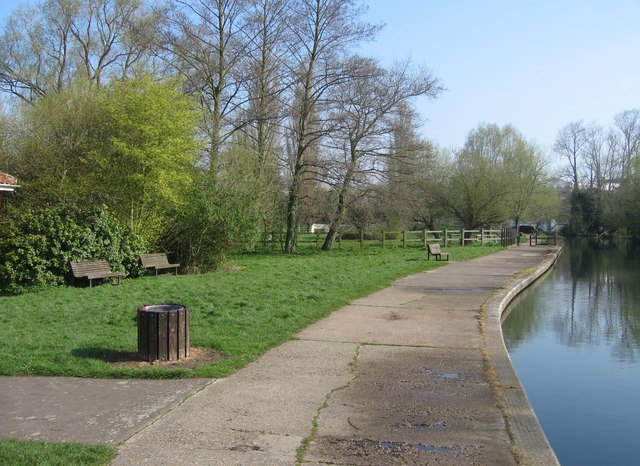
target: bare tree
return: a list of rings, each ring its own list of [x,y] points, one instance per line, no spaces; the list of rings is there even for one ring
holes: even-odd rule
[[[239,111],[247,102],[241,70],[242,61],[246,58],[246,47],[245,38],[241,31],[242,15],[246,13],[247,0],[171,0],[169,8],[166,12],[168,21],[160,26],[155,36],[155,45],[170,67],[174,67],[174,72],[186,78],[186,91],[198,98],[202,111],[202,125],[209,142],[208,159],[209,172],[213,178],[217,175],[220,154],[223,145],[244,123],[235,121]]]
[[[290,11],[290,0],[250,0],[250,9],[242,29],[245,34],[248,54],[245,74],[248,78],[245,83],[249,99],[248,114],[248,126],[244,130],[254,142],[256,152],[264,163],[273,158],[278,149],[279,143],[278,138],[284,113],[283,97],[287,89],[286,63],[288,59],[286,40]]]
[[[31,9],[18,9],[9,19],[0,40],[0,89],[25,101],[31,101],[48,93],[63,91],[73,80],[82,79],[99,86],[108,75],[127,76],[128,72],[149,50],[133,33],[134,22],[145,22],[148,13],[144,10],[142,0],[45,0]]]
[[[582,150],[586,143],[586,129],[583,121],[576,121],[570,123],[559,131],[555,141],[553,149],[556,154],[567,160],[569,167],[569,171],[568,176],[572,183],[573,190],[578,191],[580,184],[580,173],[582,161]]]
[[[291,55],[290,72],[293,77],[292,87],[295,97],[291,99],[295,106],[289,110],[291,123],[289,133],[292,140],[292,161],[288,195],[285,246],[285,253],[295,253],[297,243],[298,211],[300,200],[300,191],[307,165],[306,155],[309,148],[326,133],[326,127],[321,119],[323,101],[329,89],[344,79],[341,68],[341,59],[350,47],[373,37],[380,28],[362,22],[363,9],[356,7],[355,0],[294,0],[292,4],[291,35]]]
[[[379,176],[384,172],[385,160],[399,154],[392,146],[394,140],[393,136],[397,128],[396,120],[402,119],[402,112],[409,109],[410,100],[419,96],[427,96],[433,98],[442,90],[437,80],[424,70],[417,73],[412,72],[409,62],[399,63],[387,71],[372,59],[357,57],[351,57],[347,62],[345,68],[349,69],[350,78],[335,86],[331,92],[334,109],[330,113],[330,120],[337,122],[328,139],[332,142],[331,152],[337,157],[329,163],[328,182],[337,193],[337,204],[330,223],[330,229],[323,246],[323,250],[330,250],[355,191],[366,192],[362,189],[357,189],[359,185],[370,183],[372,177]]]
[[[633,166],[632,161],[640,155],[640,110],[634,109],[632,110],[627,110],[619,114],[614,117],[615,126],[620,135],[619,155],[620,171],[620,182],[624,181],[631,173]]]

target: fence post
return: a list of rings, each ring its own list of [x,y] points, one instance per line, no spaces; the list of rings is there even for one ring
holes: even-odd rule
[[[427,230],[426,227],[423,231],[423,242],[425,249],[427,245]]]
[[[406,249],[406,230],[403,230],[402,233],[402,237],[403,249]]]
[[[446,228],[444,228],[444,236],[443,245],[444,247],[448,247],[449,243],[448,233],[448,229]]]
[[[485,234],[484,232],[484,228],[481,228],[480,231],[481,238],[480,239],[480,245],[483,246],[484,246],[484,238]]]

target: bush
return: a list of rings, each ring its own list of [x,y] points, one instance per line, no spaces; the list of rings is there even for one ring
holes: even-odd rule
[[[143,249],[143,242],[128,226],[121,224],[105,207],[86,210],[70,207],[57,207],[40,209],[27,209],[8,211],[2,221],[0,233],[0,291],[13,293],[21,291],[28,287],[47,285],[60,285],[69,279],[70,260],[106,259],[114,269],[123,271],[132,277],[140,274],[139,256]]]
[[[347,231],[340,234],[341,239],[346,240],[360,240],[360,232],[356,231]],[[382,235],[378,232],[365,232],[363,236],[363,240],[380,240]]]

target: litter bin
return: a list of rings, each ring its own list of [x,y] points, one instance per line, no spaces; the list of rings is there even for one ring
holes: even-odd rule
[[[171,361],[189,357],[190,347],[190,310],[188,306],[180,304],[156,304],[140,306],[137,311],[138,341],[138,354],[141,359],[151,362],[156,360]]]

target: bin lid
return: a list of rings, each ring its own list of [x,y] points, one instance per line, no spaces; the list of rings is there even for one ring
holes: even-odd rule
[[[150,305],[144,305],[137,309],[141,312],[156,312],[156,313],[160,312],[181,311],[185,310],[185,305],[179,304],[154,304]]]

